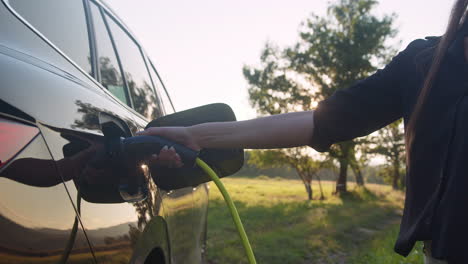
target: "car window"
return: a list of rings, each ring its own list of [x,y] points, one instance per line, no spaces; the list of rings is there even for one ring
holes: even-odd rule
[[[174,110],[172,106],[171,101],[166,92],[162,84],[160,79],[157,74],[153,64],[151,62],[147,65],[149,65],[151,77],[155,86],[155,88],[160,96],[160,102],[162,103],[165,115],[166,114],[170,114],[174,113]]]
[[[10,0],[9,3],[16,11],[47,38],[80,66],[85,71],[92,74],[91,59],[89,43],[89,39],[84,8],[83,1],[44,0],[37,1],[25,0]]]
[[[106,13],[106,19],[111,30],[124,73],[125,78],[129,88],[134,109],[148,119],[152,119],[157,117],[157,101],[143,57],[139,47],[127,33],[111,18]]]
[[[119,65],[112,43],[102,16],[99,7],[93,3],[90,3],[90,8],[93,20],[95,34],[96,50],[98,61],[98,67],[100,74],[100,80],[101,84],[120,100],[128,105],[130,105],[122,77],[121,71]]]

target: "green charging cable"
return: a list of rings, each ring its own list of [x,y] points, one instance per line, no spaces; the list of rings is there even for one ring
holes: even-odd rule
[[[224,198],[224,199],[228,206],[232,217],[240,237],[248,259],[250,264],[256,264],[256,262],[254,254],[247,236],[236,208],[229,194],[220,180],[216,173],[201,159],[197,158],[195,163],[206,172],[214,182],[220,191]]]

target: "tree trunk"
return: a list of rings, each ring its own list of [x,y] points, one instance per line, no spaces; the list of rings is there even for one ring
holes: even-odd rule
[[[400,176],[399,165],[398,161],[396,162],[394,162],[393,171],[394,169],[393,182],[392,186],[394,190],[400,189],[399,188]]]
[[[311,184],[305,184],[306,191],[308,195],[308,199],[310,202],[313,198],[313,193],[312,189]]]
[[[339,194],[346,193],[347,191],[347,173],[348,165],[349,163],[347,159],[340,159],[339,164],[340,162],[340,169],[339,176],[337,180],[336,187],[336,192],[334,193]]]
[[[360,186],[364,186],[364,181],[360,167],[356,164],[351,164],[351,167],[354,173],[356,180],[357,185]]]
[[[305,176],[303,172],[297,168],[296,167],[296,171],[303,182],[304,185],[308,196],[308,200],[312,200],[313,194],[311,186],[311,181],[308,181]]]
[[[336,189],[335,194],[339,195],[347,192],[347,175],[348,165],[350,165],[350,161],[351,155],[354,148],[354,143],[351,141],[345,141],[347,142],[338,143],[339,149],[338,155],[334,156],[338,159],[340,165],[339,174],[336,185]]]
[[[318,181],[320,193],[320,200],[324,200],[325,198],[323,191],[323,188],[322,188],[320,176],[316,175]]]

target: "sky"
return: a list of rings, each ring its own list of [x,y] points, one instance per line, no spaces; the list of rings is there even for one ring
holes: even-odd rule
[[[259,65],[260,54],[267,40],[281,47],[293,44],[298,38],[298,26],[312,13],[322,16],[326,14],[327,1],[323,0],[268,0],[238,0],[234,1],[218,0],[201,0],[197,1],[179,0],[164,1],[158,0],[107,0],[107,2],[133,32],[155,64],[168,89],[177,111],[206,104],[218,102],[226,103],[232,107],[239,121],[256,117],[256,112],[249,104],[247,91],[248,85],[242,74],[242,66],[247,65],[254,66]],[[395,27],[399,30],[395,40],[401,40],[400,50],[414,39],[443,34],[453,0],[381,0],[374,11],[376,15],[396,13]]]

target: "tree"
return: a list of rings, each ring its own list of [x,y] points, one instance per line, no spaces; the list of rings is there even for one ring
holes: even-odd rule
[[[113,237],[107,236],[104,238],[104,242],[106,245],[110,245],[116,242],[117,240]]]
[[[402,178],[402,168],[404,168],[405,160],[405,149],[404,134],[402,125],[402,121],[401,119],[381,129],[376,136],[372,136],[372,140],[375,144],[373,148],[372,146],[368,152],[381,155],[386,159],[387,163],[384,169],[379,173],[385,178],[391,178],[391,182],[393,189],[404,188],[404,182]]]
[[[363,169],[364,168],[368,167],[369,161],[372,155],[369,151],[369,147],[372,143],[372,137],[368,136],[353,140],[356,143],[350,156],[351,158],[350,163],[350,167],[354,174],[356,179],[356,184],[359,186],[364,186],[364,182]]]
[[[355,176],[356,182],[356,184],[360,186],[364,186],[364,180],[362,174],[361,167],[366,164],[366,159],[363,159],[362,157],[358,159],[356,157],[356,150],[354,147],[352,151],[350,154],[351,159],[350,162],[350,166]]]
[[[299,111],[310,110],[317,102],[333,94],[336,90],[348,87],[357,81],[366,77],[373,73],[396,52],[385,44],[388,39],[397,33],[392,27],[394,15],[386,15],[380,18],[371,14],[371,10],[378,2],[374,0],[337,0],[329,6],[326,18],[312,15],[302,24],[300,32],[300,39],[294,46],[281,49],[268,42],[260,56],[261,64],[259,68],[244,66],[243,73],[249,84],[249,98],[251,103],[260,114],[278,114],[293,111]],[[357,141],[352,140],[336,144],[329,150],[329,156],[336,160],[340,166],[336,189],[337,193],[346,192],[348,166],[354,165]]]
[[[286,150],[268,150],[262,151],[260,150],[250,151],[250,155],[248,163],[256,166],[260,168],[268,168],[284,166],[289,166],[296,170],[304,185],[308,196],[308,200],[313,200],[312,180],[315,175],[319,181],[320,199],[323,200],[324,196],[319,177],[317,173],[322,168],[324,164],[329,164],[323,162],[314,160],[303,152],[307,152],[307,148],[293,148]]]
[[[136,247],[135,246],[142,233],[142,231],[138,228],[132,224],[128,224],[129,228],[128,236],[130,240],[130,245],[131,243],[132,247]]]

